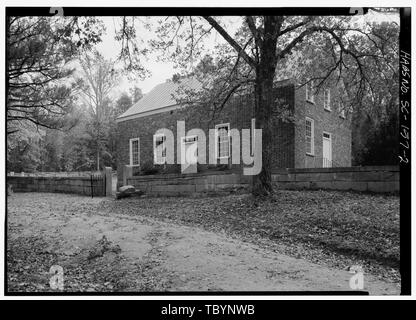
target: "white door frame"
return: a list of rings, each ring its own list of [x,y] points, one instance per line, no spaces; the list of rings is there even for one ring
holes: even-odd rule
[[[332,167],[332,134],[328,132],[324,131],[323,132],[322,136],[323,140],[323,147],[322,151],[323,159],[323,167]],[[328,141],[329,141],[329,159],[325,157],[325,150],[324,146],[325,144],[325,140]],[[329,138],[323,136],[326,135],[324,134],[329,135]]]
[[[181,164],[181,172],[184,173],[195,173],[197,168],[198,156],[196,152],[195,158],[196,156],[195,163],[186,163],[186,145],[189,144],[196,144],[196,148],[198,148],[198,136],[196,135],[191,135],[193,136],[189,136],[181,137],[181,160],[185,162]],[[189,139],[189,138],[193,138],[196,140],[188,142],[185,142],[185,139]]]

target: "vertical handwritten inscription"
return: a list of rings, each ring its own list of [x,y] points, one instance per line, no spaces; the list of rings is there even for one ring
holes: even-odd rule
[[[400,147],[399,156],[400,164],[409,164],[410,148],[410,82],[410,71],[411,55],[407,52],[401,49],[400,56],[400,71],[401,75],[400,86],[400,138]]]

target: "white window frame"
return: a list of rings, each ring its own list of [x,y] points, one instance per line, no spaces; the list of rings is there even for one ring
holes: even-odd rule
[[[191,143],[198,142],[198,135],[192,135],[183,137],[182,138],[183,143]],[[191,140],[192,138],[192,141],[185,141],[187,140]]]
[[[324,109],[328,111],[331,111],[331,99],[330,90],[329,88],[324,90]]]
[[[306,84],[306,88],[305,92],[306,96],[305,95],[306,101],[307,101],[314,104],[315,103],[315,99],[313,87],[314,81],[312,80]],[[309,88],[310,85],[313,88]]]
[[[162,165],[166,163],[166,140],[167,138],[165,134],[155,134],[153,137],[153,145],[154,159],[154,163],[157,164]],[[163,158],[163,156],[159,159],[158,159],[156,151],[156,141],[158,137],[165,137],[165,139],[163,143],[165,150],[165,155]],[[162,153],[163,155],[163,150]]]
[[[323,138],[326,139],[332,140],[332,133],[325,131],[323,131]],[[328,135],[330,137],[324,137],[324,135]]]
[[[135,166],[140,166],[140,138],[131,138],[129,141],[129,150],[130,162],[130,166],[137,167]],[[137,164],[133,164],[133,142],[134,142],[137,141],[138,143],[138,162]]]
[[[230,150],[231,146],[230,141],[230,123],[223,123],[215,126],[215,145],[216,159],[226,159],[230,158]],[[222,127],[227,127],[228,129],[228,154],[229,155],[220,157],[219,154],[218,146],[219,132],[219,128],[221,128]]]
[[[308,150],[306,150],[306,154],[312,156],[314,156],[315,155],[314,150],[315,152],[314,143],[315,145],[314,136],[314,120],[308,117],[306,117],[305,120],[305,147],[306,145],[306,137],[307,139],[306,132],[306,122],[309,121],[310,121],[311,125],[311,152],[308,152]]]
[[[345,110],[341,101],[339,101],[338,105],[338,109],[339,117],[343,119],[347,119],[346,118]]]

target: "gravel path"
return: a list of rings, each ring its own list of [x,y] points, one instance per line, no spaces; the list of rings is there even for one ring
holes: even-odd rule
[[[174,224],[139,215],[128,215],[112,210],[105,210],[114,200],[58,194],[20,193],[8,197],[8,291],[53,291],[49,285],[49,270],[52,265],[60,265],[64,269],[64,291],[106,292],[111,291],[262,291],[313,290],[350,290],[349,283],[352,274],[347,271],[320,265],[299,259],[230,237],[223,233],[205,231],[199,228]],[[396,284],[364,274],[364,289],[374,295],[399,294],[401,288]]]

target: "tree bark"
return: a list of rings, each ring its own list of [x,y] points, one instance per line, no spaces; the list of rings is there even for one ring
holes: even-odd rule
[[[276,47],[277,41],[277,35],[280,29],[281,23],[278,17],[266,17],[264,23],[264,37],[261,44],[260,51],[260,59],[256,67],[255,102],[255,106],[256,128],[262,129],[262,170],[258,175],[253,177],[253,185],[252,194],[258,196],[266,196],[273,192],[271,176],[272,154],[273,140],[272,113],[274,102],[273,84],[277,61]]]
[[[253,195],[265,196],[269,194],[273,191],[271,177],[271,168],[272,146],[273,141],[271,120],[273,103],[273,80],[274,72],[270,73],[266,68],[260,66],[255,87],[255,107],[256,129],[262,129],[262,146],[261,150],[262,154],[262,167],[261,171],[258,175],[253,177]]]
[[[252,192],[254,195],[267,196],[273,191],[271,177],[271,164],[273,140],[272,133],[272,109],[274,104],[273,83],[278,57],[276,50],[277,40],[284,18],[281,16],[263,16],[263,28],[257,29],[255,21],[252,17],[247,17],[246,19],[255,40],[256,46],[260,53],[254,58],[248,55],[244,50],[212,17],[203,16],[213,28],[217,30],[222,37],[231,45],[246,62],[255,69],[256,73],[255,90],[255,108],[256,128],[262,129],[262,168],[260,173],[253,177],[253,183]]]

